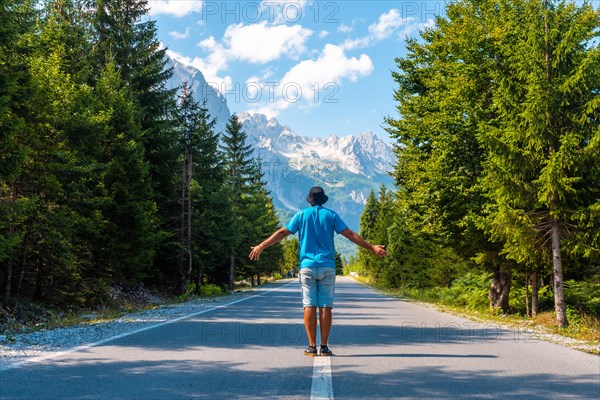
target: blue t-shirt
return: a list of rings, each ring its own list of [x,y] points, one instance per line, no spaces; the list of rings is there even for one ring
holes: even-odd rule
[[[308,267],[328,267],[335,268],[335,261],[334,232],[339,234],[348,227],[336,212],[320,206],[312,206],[299,211],[285,227],[294,235],[298,231],[299,245],[299,268]]]

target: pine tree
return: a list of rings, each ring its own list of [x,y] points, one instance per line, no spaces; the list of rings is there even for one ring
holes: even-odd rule
[[[194,169],[194,156],[199,128],[199,105],[193,98],[191,91],[186,82],[184,83],[178,106],[178,114],[181,133],[180,139],[180,143],[182,154],[182,164],[181,171],[182,175],[181,184],[181,194],[180,198],[181,212],[178,219],[180,223],[179,234],[179,241],[181,245],[181,254],[178,265],[178,293],[184,294],[190,281],[193,268],[193,263],[192,220],[193,216],[192,207],[192,184]]]
[[[269,194],[262,169],[262,160],[259,156],[254,163],[254,167],[251,176],[248,195],[244,199],[244,206],[242,210],[243,221],[247,227],[247,233],[244,238],[242,247],[247,249],[256,243],[261,242],[279,228],[280,223],[275,210],[272,199]],[[260,285],[260,275],[265,274],[272,273],[279,270],[280,266],[283,261],[283,250],[281,244],[277,244],[267,249],[261,256],[259,261],[250,263],[243,263],[244,274],[252,279],[255,274]]]
[[[371,190],[360,218],[360,230],[359,234],[366,240],[372,242],[374,239],[375,231],[375,227],[378,218],[379,204],[375,194],[374,190]],[[370,252],[362,248],[358,248],[358,259],[366,272],[375,274],[376,259]]]
[[[179,149],[176,116],[176,90],[167,89],[166,85],[173,72],[167,65],[166,49],[158,41],[156,22],[146,18],[148,11],[148,2],[144,0],[91,0],[95,14],[94,56],[98,64],[97,74],[108,63],[114,63],[123,81],[130,90],[137,120],[143,133],[141,140],[144,150],[144,156],[147,161],[152,190],[152,198],[156,204],[160,227],[159,232],[164,239],[160,242],[160,254],[156,262],[166,272],[177,257],[173,256],[177,247],[176,238],[177,229],[172,221],[177,213],[176,188]]]
[[[23,117],[20,112],[23,98],[27,96],[26,92],[30,78],[27,67],[28,42],[26,38],[34,24],[34,6],[32,1],[21,1],[1,0],[0,5],[0,149],[0,218],[0,269],[7,272],[1,275],[5,284],[2,298],[8,303],[12,293],[13,269],[17,255],[16,250],[22,242],[24,234],[19,227],[22,223],[23,213],[18,203],[17,182],[28,153],[23,142],[24,124]]]
[[[389,230],[393,223],[395,214],[393,194],[388,190],[386,186],[382,184],[379,191],[377,205],[377,219],[373,228],[372,237],[372,243],[378,243],[389,248],[390,240]],[[380,259],[373,255],[371,255],[377,270],[382,276],[383,280],[386,280],[386,275],[389,275],[390,271],[390,264],[391,258]],[[389,286],[395,286],[390,281]]]
[[[19,146],[27,150],[27,160],[18,177],[19,184],[14,193],[23,207],[21,231],[23,235],[23,244],[18,248],[19,276],[14,289],[16,296],[31,297],[39,301],[50,301],[56,304],[73,304],[82,305],[90,291],[85,282],[85,272],[81,258],[81,242],[78,238],[78,227],[83,225],[82,216],[73,205],[80,189],[73,183],[84,173],[80,168],[77,150],[72,141],[72,129],[76,125],[80,136],[87,130],[78,123],[90,108],[87,101],[90,88],[78,81],[85,62],[70,63],[71,56],[85,46],[85,39],[77,18],[65,18],[76,14],[72,3],[64,1],[41,9],[33,27],[37,35],[30,38],[28,56],[30,79],[27,86],[27,96],[22,97],[20,108],[25,127]]]
[[[139,124],[135,118],[135,108],[130,94],[123,85],[119,73],[109,62],[99,79],[95,92],[107,118],[107,130],[105,138],[103,160],[106,165],[106,175],[103,182],[109,198],[102,210],[107,222],[104,238],[105,247],[97,256],[99,260],[104,260],[112,277],[116,281],[132,282],[144,279],[153,272],[151,268],[159,236],[157,232],[156,207],[152,197],[152,189],[147,162],[145,158],[141,138],[142,134]]]
[[[506,27],[496,38],[503,66],[494,77],[499,83],[492,103],[496,117],[482,129],[482,141],[489,150],[486,168],[485,186],[489,195],[498,205],[490,214],[487,222],[493,235],[505,241],[504,252],[510,257],[522,263],[534,264],[542,259],[552,263],[556,317],[560,326],[568,326],[562,283],[563,275],[564,240],[580,225],[572,217],[577,210],[589,210],[600,198],[597,189],[586,185],[588,176],[597,176],[598,167],[589,157],[597,154],[598,123],[595,116],[598,112],[598,94],[600,87],[598,54],[600,49],[595,42],[600,22],[600,13],[587,4],[580,6],[564,3],[522,1],[504,4],[502,18],[496,22]]]
[[[236,270],[236,258],[241,258],[248,247],[242,247],[248,222],[243,218],[244,206],[243,200],[248,197],[253,175],[256,171],[252,158],[253,152],[251,146],[246,143],[247,137],[236,115],[232,114],[226,126],[226,131],[223,136],[222,153],[224,158],[223,163],[225,174],[225,179],[229,187],[231,203],[231,214],[233,221],[229,245],[229,280],[228,285],[230,290],[233,290]]]
[[[336,275],[343,275],[344,267],[344,263],[342,259],[341,254],[336,251],[335,255]]]
[[[490,306],[507,311],[512,263],[502,255],[502,243],[491,238],[478,223],[493,203],[484,195],[481,180],[486,153],[478,138],[479,126],[494,117],[489,106],[495,89],[491,74],[496,68],[497,51],[492,45],[489,27],[498,11],[491,2],[476,2],[460,1],[448,4],[445,17],[438,17],[435,26],[421,33],[422,40],[410,39],[407,44],[408,55],[396,60],[399,71],[392,74],[399,87],[395,92],[398,112],[402,117],[397,119],[387,118],[388,130],[398,142],[395,151],[398,158],[394,174],[399,191],[397,195],[403,221],[420,238],[450,247],[466,260],[475,259],[493,274],[490,290]]]
[[[193,194],[194,214],[194,231],[193,238],[196,269],[196,290],[199,294],[203,275],[215,273],[227,255],[226,246],[228,241],[229,217],[228,212],[230,208],[222,163],[221,155],[218,149],[219,141],[219,135],[213,131],[217,120],[211,118],[205,102],[199,106],[197,144],[194,156],[194,190]]]
[[[284,273],[288,273],[297,274],[299,270],[299,253],[298,255],[299,247],[299,241],[295,236],[290,239],[285,239],[283,242],[283,258],[284,256],[283,266],[284,270],[280,272],[283,277]]]

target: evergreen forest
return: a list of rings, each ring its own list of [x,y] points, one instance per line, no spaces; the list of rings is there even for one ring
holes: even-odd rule
[[[188,84],[174,91],[165,86],[173,72],[167,67],[166,51],[157,39],[157,25],[149,18],[146,0],[0,0],[0,300],[7,307],[30,302],[63,309],[96,308],[110,303],[109,287],[148,287],[172,296],[202,294],[205,284],[232,291],[235,282],[244,279],[260,283],[260,276],[280,271],[283,247],[272,247],[259,262],[248,263],[249,245],[258,243],[280,225],[261,171],[260,159],[255,156],[235,115],[231,116],[224,132],[214,132],[215,123],[204,103],[195,102]]]
[[[156,22],[149,17],[147,0],[0,0],[0,304],[7,309],[26,302],[64,309],[91,309],[109,304],[111,286],[147,287],[173,296],[200,295],[206,287],[232,291],[241,279],[260,284],[261,277],[297,269],[298,241],[290,240],[268,249],[258,262],[248,262],[249,249],[281,226],[260,165],[235,114],[230,117],[223,132],[215,132],[215,121],[204,102],[197,102],[189,86],[167,89],[173,71],[168,68],[166,50],[158,40]],[[345,268],[369,277],[381,287],[400,289],[412,296],[445,301],[459,307],[533,316],[550,311],[561,328],[591,321],[597,326],[600,308],[600,12],[588,2],[537,0],[459,0],[448,2],[443,15],[396,50],[389,51],[398,64],[389,81],[397,112],[383,121],[395,148],[394,189],[384,186],[369,195],[361,219],[361,235],[372,244],[385,244],[390,256],[380,260],[362,248]]]
[[[503,316],[510,313],[534,317],[542,312],[552,313],[558,326],[578,325],[587,320],[598,335],[598,317],[600,310],[600,49],[599,44],[600,12],[588,3],[518,0],[450,1],[445,16],[437,18],[434,25],[407,42],[407,54],[396,59],[397,69],[393,74],[397,115],[386,118],[387,130],[393,138],[397,160],[393,170],[397,191],[382,186],[379,192],[370,194],[361,218],[361,234],[372,243],[386,244],[390,257],[380,260],[362,249],[351,268],[374,279],[381,287],[402,288],[404,293],[473,310],[490,309]]]

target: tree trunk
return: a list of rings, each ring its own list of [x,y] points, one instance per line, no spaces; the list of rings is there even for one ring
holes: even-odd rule
[[[186,150],[184,153],[181,201],[182,201],[181,216],[181,243],[184,250],[180,261],[179,274],[179,290],[180,294],[185,293],[191,277],[192,269],[192,252],[191,229],[191,220],[192,216],[191,211],[191,191],[190,191],[192,171],[192,161],[190,152]]]
[[[511,268],[504,263],[500,263],[499,265],[496,265],[492,276],[492,281],[489,294],[490,304],[491,308],[496,309],[500,309],[504,312],[509,312],[509,298],[511,282]]]
[[[186,239],[187,251],[187,268],[185,272],[186,283],[190,281],[191,276],[193,269],[192,239],[192,204],[191,193],[192,169],[192,165],[193,161],[191,151],[188,158],[187,188],[187,235]]]
[[[260,286],[261,284],[261,274],[259,273],[257,273],[257,285]]]
[[[197,295],[201,295],[201,288],[202,278],[202,274],[199,269],[196,278],[196,285],[195,294]]]
[[[253,275],[250,276],[251,282],[251,287],[254,287],[255,285],[255,276]]]
[[[531,285],[531,316],[534,317],[538,315],[539,309],[539,299],[538,295],[539,291],[538,282],[537,270],[538,269],[534,268],[531,273],[531,279],[530,277]]]
[[[235,260],[235,256],[231,254],[230,259],[229,278],[229,290],[232,291],[233,291],[234,287],[234,280]]]
[[[531,317],[531,314],[529,300],[529,274],[527,270],[525,273],[525,288],[526,290],[525,295],[526,315],[527,317]]]
[[[21,267],[18,282],[14,296],[16,304],[19,302],[21,291],[22,285],[26,271],[27,265],[28,245],[29,237],[30,236],[26,235],[23,241],[23,252],[21,262]]]
[[[562,263],[560,247],[560,240],[558,222],[552,215],[551,218],[552,249],[553,261],[553,286],[554,292],[555,310],[557,321],[560,327],[567,327],[568,323],[566,313],[566,309],[564,300],[563,283]]]
[[[43,293],[43,285],[42,281],[43,277],[43,269],[38,265],[36,273],[36,278],[35,289],[33,299],[34,301],[38,301],[42,299]]]
[[[11,287],[13,268],[13,260],[12,255],[8,260],[6,264],[7,268],[4,292],[4,303],[7,304],[9,303],[11,296]],[[12,228],[10,232],[12,235]]]
[[[4,301],[6,305],[10,301],[12,288],[12,276],[13,272],[14,258],[11,253],[7,261],[7,269],[5,285],[4,290]],[[17,190],[16,187],[17,186],[15,182],[12,183],[11,194],[11,212],[16,213]],[[15,228],[12,222],[9,227],[9,238],[14,234]]]
[[[187,173],[187,153],[184,152],[182,171],[181,205],[181,213],[180,217],[181,225],[179,236],[180,242],[182,247],[186,246],[185,245],[185,235],[186,229],[185,225],[186,221],[185,215],[186,209],[186,187],[187,181],[186,177]],[[182,248],[178,264],[178,271],[179,277],[177,290],[179,294],[183,294],[186,289],[186,285],[184,277],[185,253]]]

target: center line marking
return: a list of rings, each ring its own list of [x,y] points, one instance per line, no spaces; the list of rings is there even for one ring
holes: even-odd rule
[[[314,365],[310,400],[334,400],[332,382],[331,364],[330,362],[331,356],[317,356],[316,355]],[[320,341],[320,325],[317,334],[317,346]]]
[[[311,400],[334,400],[332,384],[330,356],[322,356],[324,357],[317,356],[315,359],[311,391]]]

